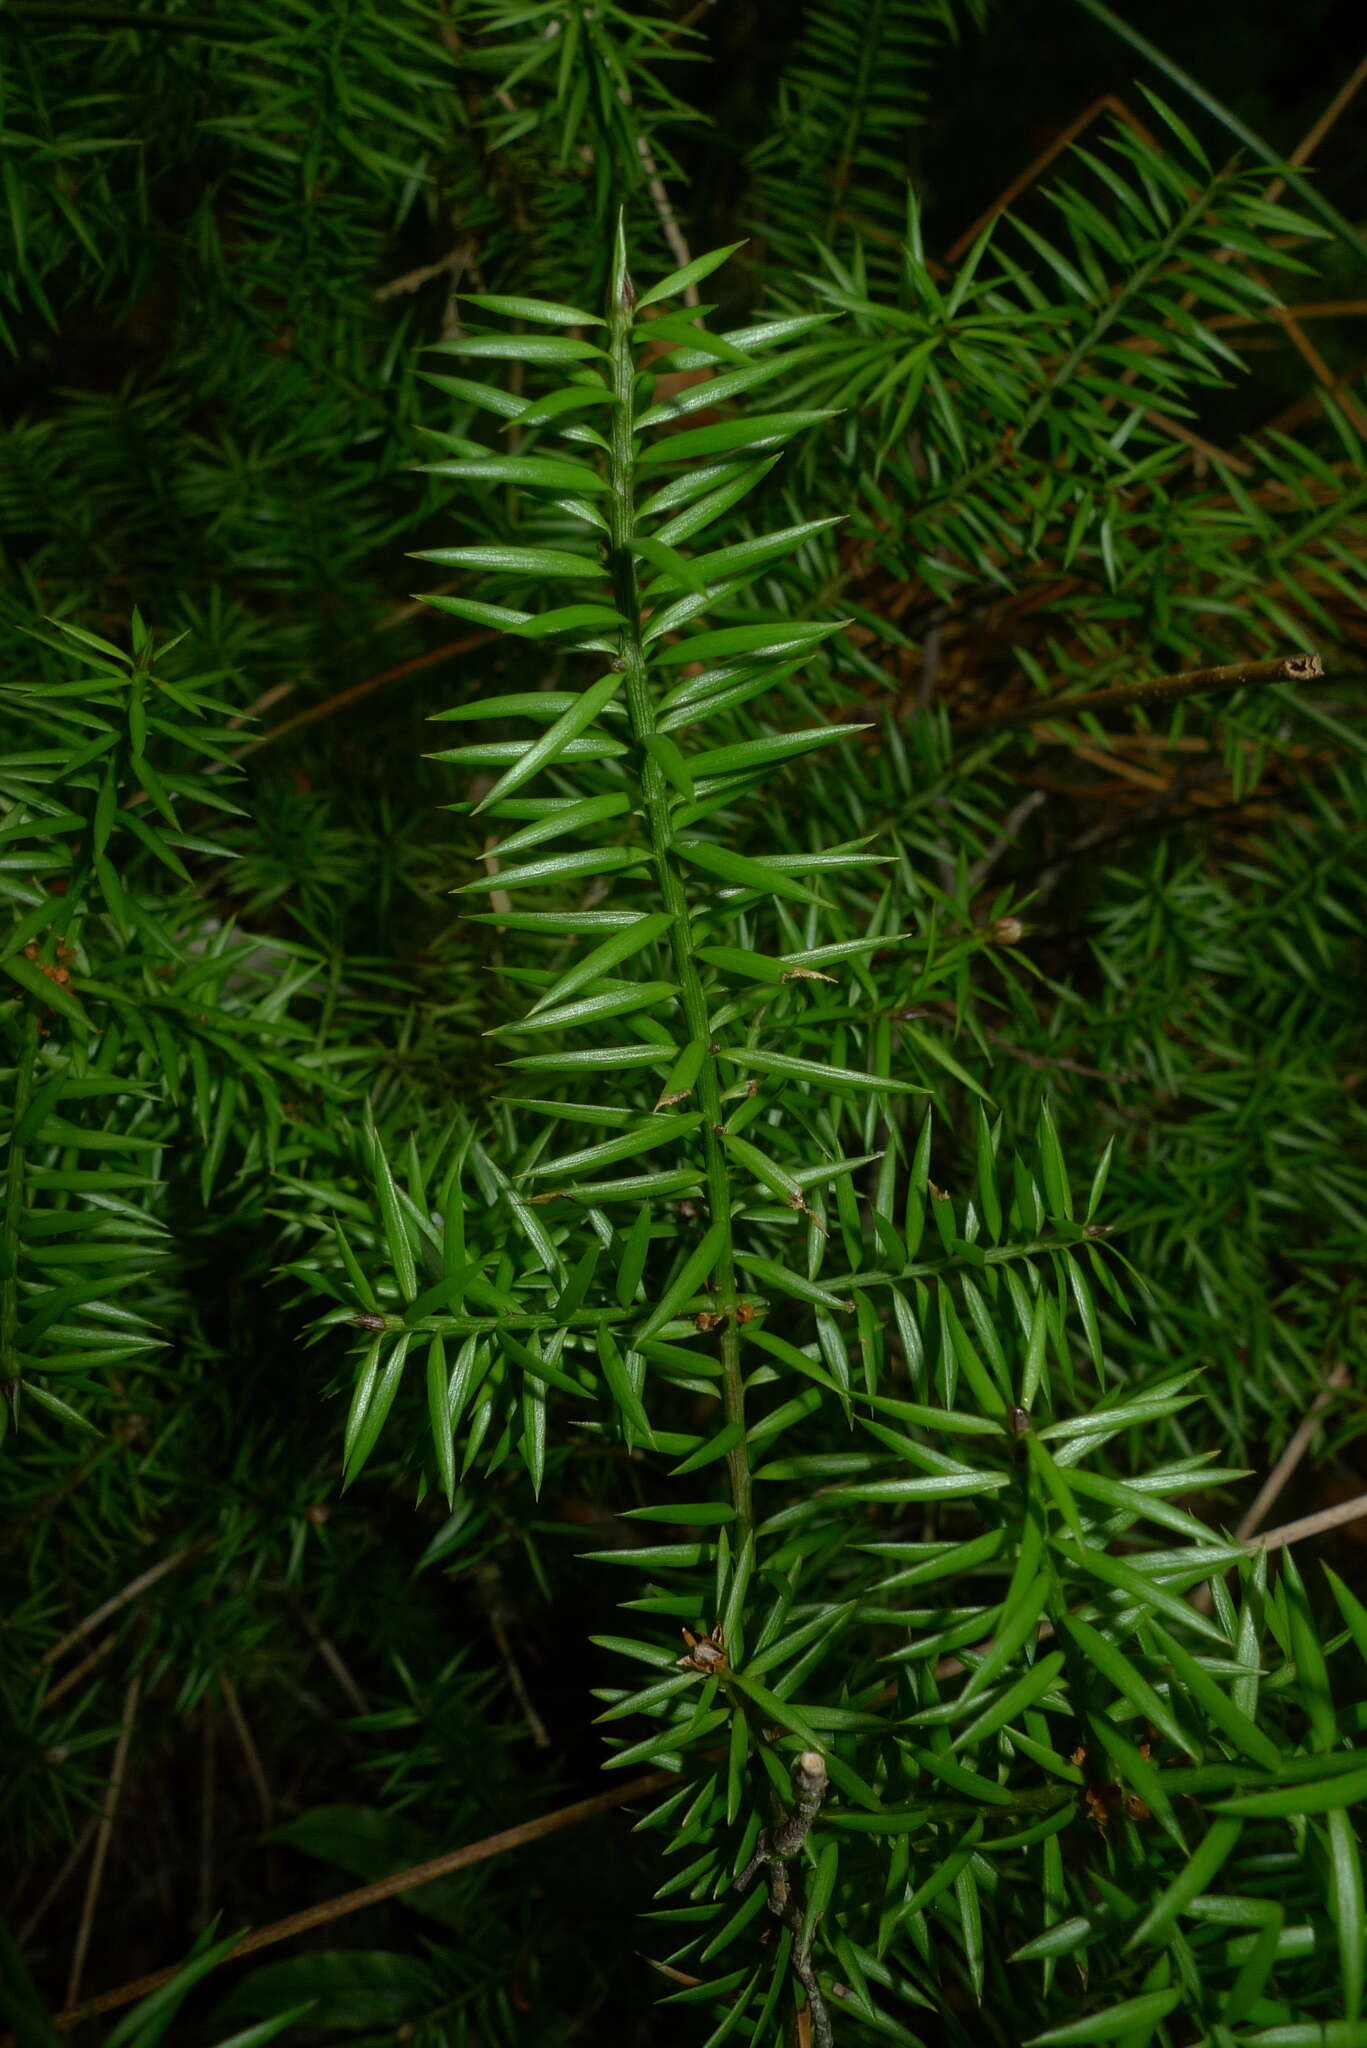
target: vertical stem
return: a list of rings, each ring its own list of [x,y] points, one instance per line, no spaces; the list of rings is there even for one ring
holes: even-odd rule
[[[36,1008],[30,998],[18,1055],[12,1093],[13,1117],[6,1171],[3,1226],[0,1230],[0,1382],[10,1414],[17,1418],[21,1375],[17,1349],[19,1309],[18,1270],[20,1251],[20,1223],[24,1200],[26,1148],[16,1137],[32,1095],[34,1061],[37,1053],[39,1020]],[[0,1436],[5,1428],[5,1416],[0,1412]]]
[[[102,1885],[105,1866],[124,1780],[128,1755],[137,1709],[141,1682],[140,1675],[135,1674],[126,1691],[119,1735],[105,1792],[70,1969],[66,1997],[67,2005],[74,2004],[78,1998],[96,1910]]]
[[[675,967],[689,1038],[711,1048],[708,1005],[692,948],[687,895],[673,854],[669,796],[661,769],[643,746],[656,727],[640,624],[640,601],[632,543],[634,536],[634,457],[633,442],[634,362],[631,343],[634,297],[619,233],[609,315],[611,387],[614,395],[610,449],[610,564],[616,608],[628,622],[621,632],[621,663],[625,672],[625,696],[634,739],[640,751],[641,785],[661,894],[672,920],[671,935]],[[715,1055],[707,1049],[696,1086],[701,1112],[710,1220],[722,1226],[723,1240],[716,1268],[724,1413],[727,1422],[744,1426],[744,1395],[736,1314],[737,1291],[731,1228],[731,1189],[728,1162],[718,1134],[723,1122],[720,1085]],[[752,1526],[751,1485],[747,1450],[742,1438],[727,1456],[729,1482],[743,1543]]]

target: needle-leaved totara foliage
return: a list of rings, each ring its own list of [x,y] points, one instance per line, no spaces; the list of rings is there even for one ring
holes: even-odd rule
[[[1321,1425],[1318,1505],[1354,1491],[1367,1171],[1361,1080],[1366,746],[1358,703],[1364,413],[1344,365],[1361,241],[1334,203],[1103,7],[1078,8],[1147,72],[976,225],[921,195],[938,70],[995,25],[977,0],[824,0],[784,26],[781,72],[734,27],[653,5],[206,3],[208,11],[8,9],[6,331],[22,390],[0,443],[0,535],[13,563],[0,694],[7,1123],[0,1247],[7,1839],[24,1874],[0,1922],[1,2014],[23,2044],[54,2040],[49,2013],[133,1969],[119,1927],[153,1924],[173,1982],[104,2027],[106,2048],[267,2042],[840,2041],[1350,2048],[1367,2041],[1360,1813],[1367,1794],[1367,1594],[1349,1548],[1251,1540],[1250,1502],[1288,1441]],[[606,1789],[626,1810],[415,1888],[267,1961],[231,1963],[235,1932]],[[764,109],[720,181],[705,119]],[[105,319],[115,374],[82,374],[74,331]]]

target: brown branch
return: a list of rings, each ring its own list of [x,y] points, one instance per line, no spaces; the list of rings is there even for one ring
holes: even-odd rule
[[[258,1750],[240,1703],[236,1689],[230,1679],[220,1673],[219,1685],[245,1760],[261,1810],[263,1825],[269,1827],[273,1817],[273,1800]]]
[[[294,715],[235,749],[233,759],[241,758],[275,742],[289,733],[306,728],[361,700],[387,684],[462,654],[500,637],[492,632],[481,632],[428,651],[396,665]]]
[[[216,1795],[217,1791],[217,1758],[215,1717],[212,1703],[206,1699],[201,1707],[201,1790],[199,1819],[198,1898],[194,1924],[197,1930],[207,1926],[212,1917]]]
[[[1252,1547],[1255,1534],[1269,1509],[1281,1494],[1305,1455],[1318,1429],[1325,1410],[1333,1403],[1339,1391],[1350,1383],[1350,1373],[1341,1361],[1331,1369],[1324,1386],[1315,1397],[1237,1528],[1235,1540]],[[1213,1595],[1208,1581],[1197,1589],[1192,1604],[1202,1613],[1209,1613],[1213,1605]],[[1279,1547],[1285,1533],[1274,1531],[1271,1547]],[[1299,1524],[1288,1524],[1284,1528],[1295,1529]]]
[[[51,1687],[44,1696],[43,1704],[45,1708],[50,1708],[68,1691],[77,1685],[111,1653],[118,1639],[116,1634],[112,1633],[105,1638],[84,1658]]]
[[[762,1831],[753,1857],[734,1882],[735,1890],[745,1891],[761,1867],[768,1867],[768,1909],[794,1934],[791,1965],[807,1996],[806,2016],[813,2048],[833,2048],[833,2037],[822,1991],[804,1939],[805,1915],[793,1897],[786,1864],[799,1854],[829,1789],[827,1766],[820,1752],[804,1752],[793,1761],[790,1774],[795,1803],[775,1829]]]
[[[56,1874],[23,1925],[18,1929],[16,1940],[21,1951],[27,1947],[50,1908],[80,1863],[98,1826],[98,1817],[92,1815],[86,1821]]]
[[[1143,140],[1157,149],[1155,137],[1118,97],[1108,93],[1099,97],[1063,128],[1054,138],[1007,186],[959,236],[946,253],[945,262],[956,263],[969,249],[985,226],[1006,210],[1034,184],[1055,159],[1107,111],[1126,124]]]
[[[1328,1374],[1325,1385],[1319,1392],[1236,1530],[1236,1540],[1244,1542],[1252,1538],[1264,1519],[1267,1512],[1283,1490],[1304,1456],[1318,1428],[1323,1413],[1334,1401],[1338,1391],[1350,1383],[1350,1374],[1341,1361]]]
[[[576,1825],[634,1800],[678,1783],[675,1772],[658,1770],[588,1799],[583,1800],[319,1904],[243,1936],[223,1960],[236,1960],[462,1869]],[[60,2011],[52,2021],[57,2030],[68,2031],[88,2018],[129,2005],[163,1986],[179,1972],[179,1963],[147,1975]]]
[[[1255,465],[1216,446],[1180,423],[1151,408],[1144,408],[1144,416],[1149,423],[1187,447],[1205,463],[1214,463],[1239,475],[1250,476],[1256,474]]]
[[[291,1599],[291,1607],[310,1640],[328,1667],[349,1702],[358,1714],[367,1714],[370,1710],[370,1702],[331,1639],[323,1633],[304,1604],[296,1599]]]
[[[1355,362],[1327,387],[1310,392],[1293,402],[1247,437],[1254,442],[1279,432],[1288,433],[1321,410],[1321,397],[1341,399],[1344,393],[1354,386],[1367,367],[1367,357]]]
[[[1116,686],[1057,700],[1036,700],[1013,709],[962,722],[955,730],[971,735],[1119,707],[1176,701],[1197,694],[1225,694],[1247,686],[1272,681],[1302,682],[1317,679],[1325,673],[1319,654],[1305,652],[1287,656],[1203,669]]]
[[[1244,327],[1277,323],[1285,312],[1290,312],[1299,320],[1334,317],[1367,317],[1367,299],[1360,299],[1299,302],[1290,307],[1266,307],[1240,312],[1229,312],[1211,315],[1204,323],[1209,329],[1228,331]]]
[[[1367,81],[1367,55],[1363,56],[1354,71],[1288,158],[1292,166],[1300,167],[1306,163]],[[1277,177],[1265,190],[1263,198],[1266,203],[1275,203],[1285,188],[1285,180]]]
[[[457,276],[464,270],[471,256],[473,244],[468,240],[451,249],[436,262],[419,267],[392,279],[374,290],[372,296],[376,302],[383,302],[396,295],[410,294],[435,278],[454,272]]]
[[[140,1692],[140,1675],[135,1674],[126,1691],[120,1729],[98,1825],[71,1965],[66,1996],[70,2005],[78,1996],[122,1786]]]
[[[644,134],[638,132],[637,145],[646,179],[647,188],[658,217],[663,235],[677,268],[682,269],[690,263],[691,255],[675,210]],[[695,307],[700,304],[700,294],[696,284],[688,284],[683,295],[685,304]]]
[[[1356,1521],[1367,1519],[1367,1495],[1360,1495],[1353,1499],[1316,1512],[1249,1540],[1246,1547],[1251,1551],[1276,1549]]]
[[[102,1622],[163,1577],[179,1569],[207,1546],[209,1539],[205,1538],[198,1542],[170,1555],[131,1581],[79,1623],[68,1634],[41,1655],[40,1664],[49,1666],[94,1630]]]

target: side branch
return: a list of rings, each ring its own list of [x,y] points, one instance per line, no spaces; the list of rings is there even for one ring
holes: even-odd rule
[[[1175,701],[1194,695],[1228,694],[1247,686],[1276,681],[1307,682],[1321,678],[1325,672],[1321,657],[1311,651],[1283,657],[1207,668],[1115,686],[1056,701],[1038,700],[1008,711],[964,721],[954,729],[969,736],[1024,725],[1042,725],[1064,717],[1110,709]]]
[[[736,1890],[746,1891],[760,1867],[768,1867],[769,1909],[793,1935],[792,1969],[804,1988],[808,2003],[813,2048],[832,2048],[833,2037],[829,2016],[804,1936],[804,1917],[800,1906],[791,1897],[787,1863],[799,1854],[826,1795],[829,1781],[826,1765],[819,1752],[800,1753],[791,1766],[794,1805],[775,1829],[761,1833],[754,1857],[735,1881]]]

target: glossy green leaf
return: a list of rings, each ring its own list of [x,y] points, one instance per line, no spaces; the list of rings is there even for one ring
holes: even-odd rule
[[[697,1128],[702,1120],[698,1112],[658,1115],[649,1122],[634,1126],[618,1136],[550,1160],[542,1160],[524,1172],[523,1179],[548,1178],[561,1179],[640,1155],[663,1144],[674,1142]]]
[[[638,1329],[633,1340],[636,1349],[665,1326],[700,1289],[715,1267],[726,1243],[727,1234],[724,1222],[714,1221],[700,1242],[688,1255],[672,1281]]]
[[[558,326],[600,326],[604,323],[597,317],[567,305],[526,297],[472,293],[460,293],[459,297],[462,302],[510,319],[519,319]]]
[[[1030,2036],[1024,2048],[1084,2048],[1084,2044],[1122,2041],[1150,2030],[1175,2009],[1183,1998],[1181,1986],[1149,1992],[1110,2005],[1082,2019]]]
[[[633,302],[638,314],[645,308],[669,298],[677,297],[691,285],[699,283],[727,262],[745,242],[737,241],[693,259],[638,295]]]
[[[590,982],[606,974],[664,935],[673,921],[668,913],[649,913],[608,937],[572,967],[565,970],[540,997],[531,1015],[560,1002]]]
[[[802,903],[817,903],[821,900],[799,883],[766,863],[711,842],[691,839],[680,839],[675,842],[675,850],[687,862],[731,886]]]
[[[604,351],[591,343],[572,337],[532,334],[480,334],[429,344],[430,352],[471,358],[537,363],[555,363],[578,362],[603,358]],[[576,318],[573,324],[587,324]]]
[[[606,479],[585,464],[556,457],[491,454],[475,458],[450,459],[418,466],[427,473],[472,483],[521,485],[530,488],[596,494],[607,489]]]

